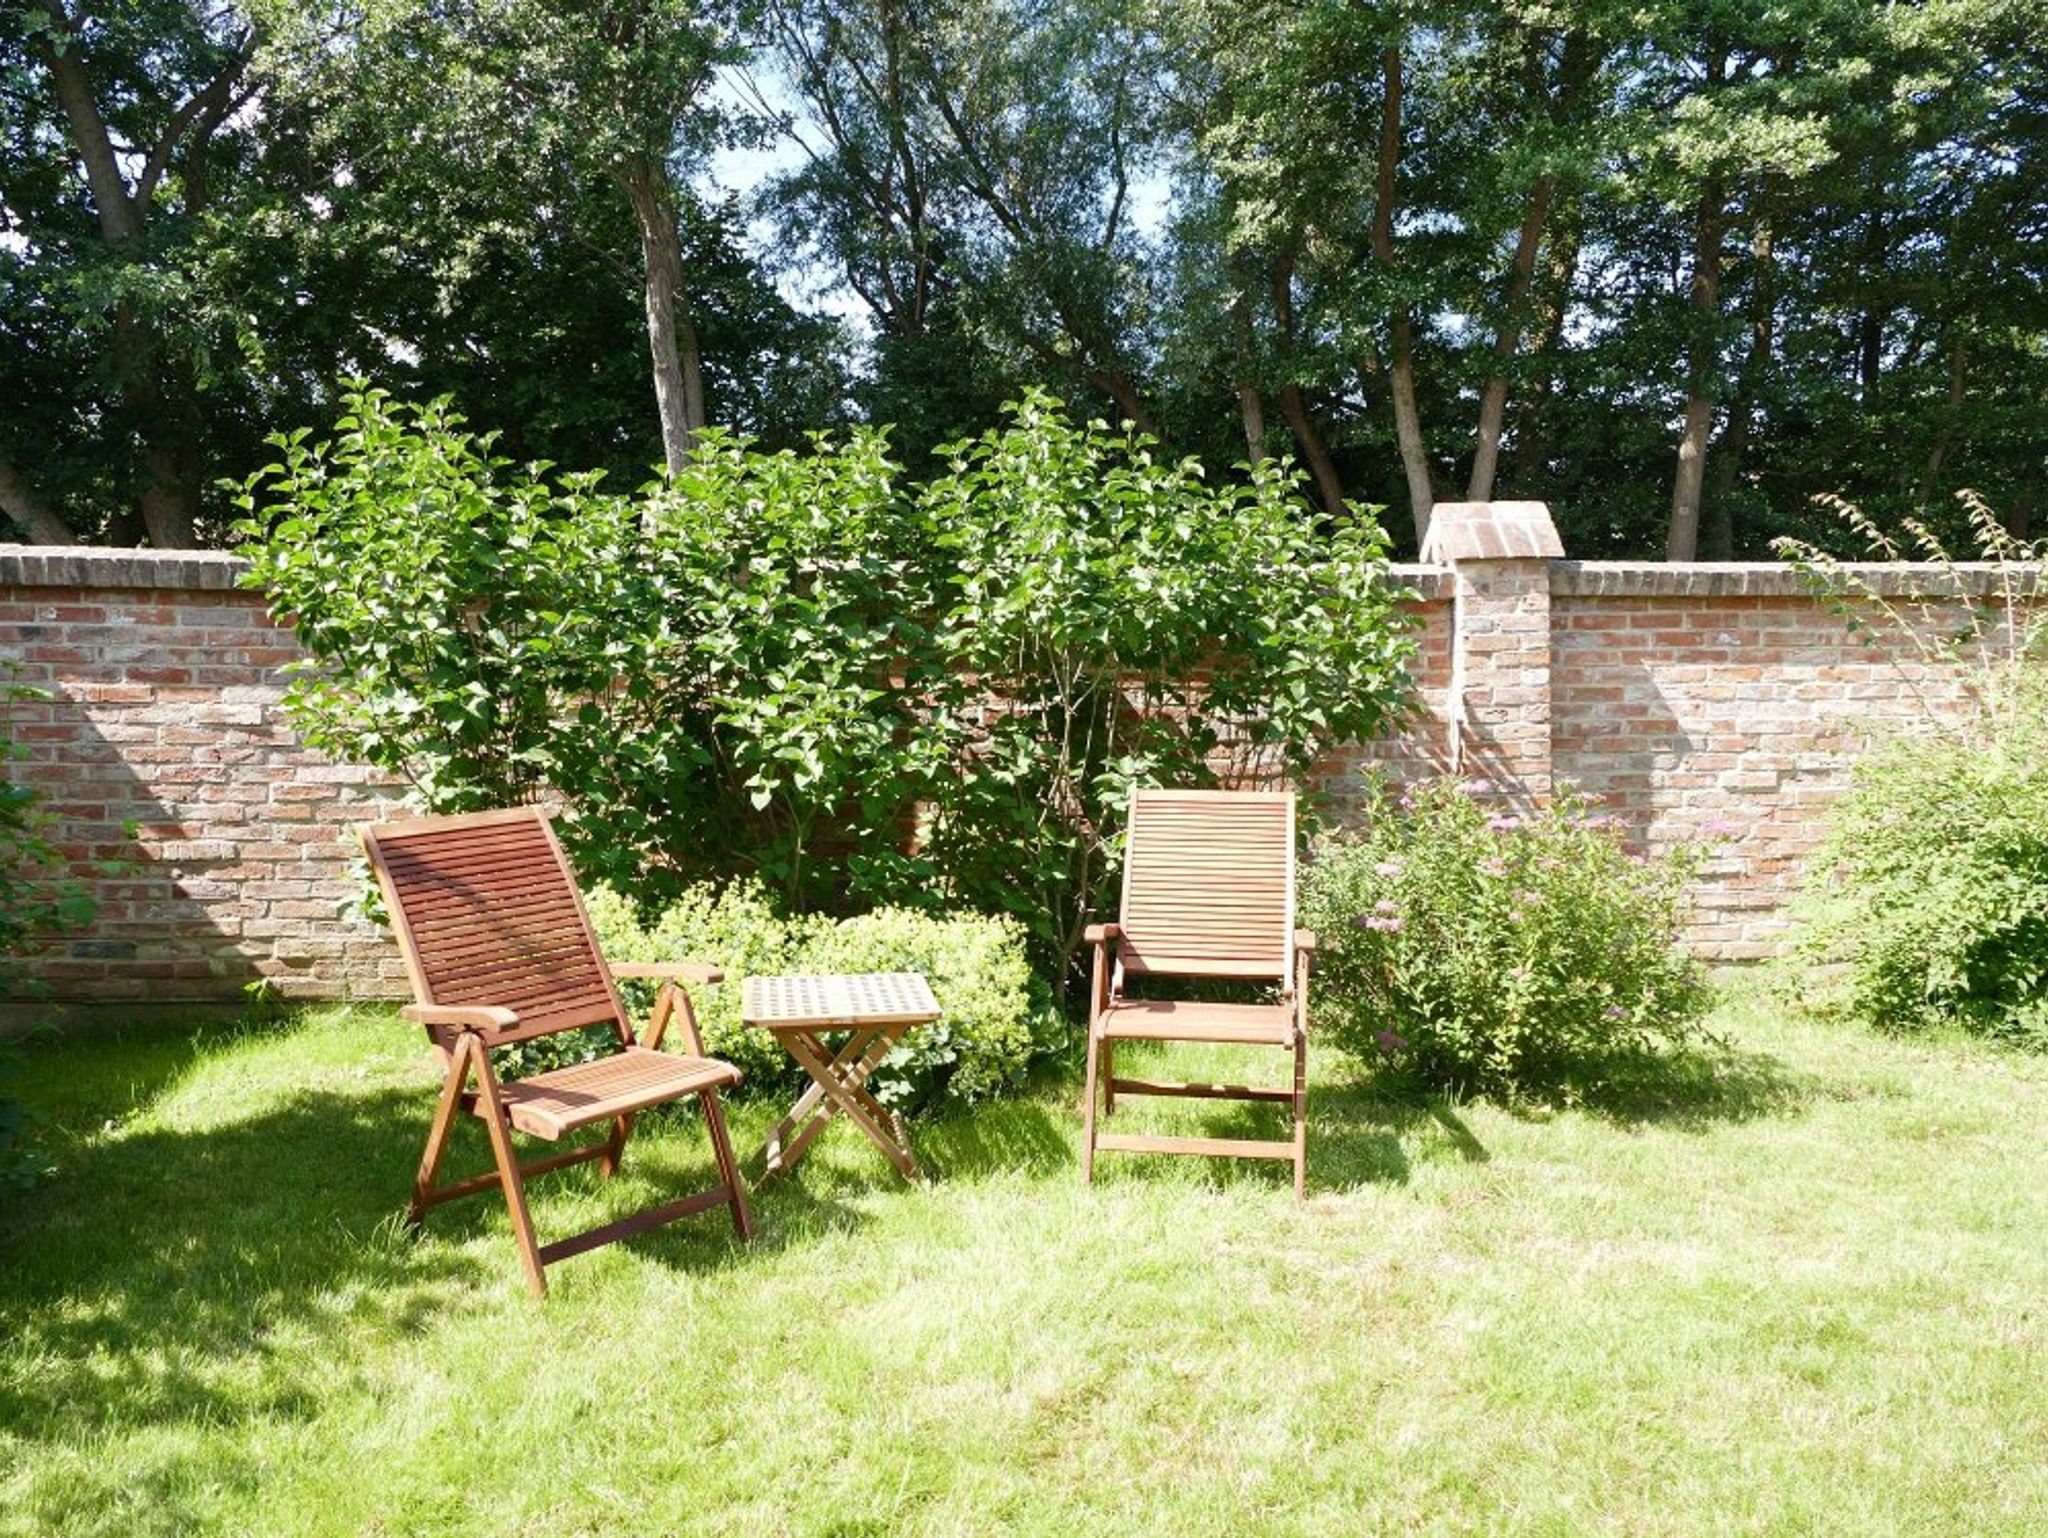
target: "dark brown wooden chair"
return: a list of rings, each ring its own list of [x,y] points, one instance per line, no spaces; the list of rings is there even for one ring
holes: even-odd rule
[[[1091,1183],[1097,1150],[1287,1159],[1293,1161],[1296,1198],[1305,1195],[1307,986],[1315,935],[1294,927],[1295,799],[1291,792],[1157,791],[1135,792],[1130,806],[1120,921],[1087,928],[1085,938],[1095,946],[1084,1124],[1083,1175]],[[1097,1133],[1097,1082],[1103,1087],[1102,1114],[1112,1115],[1118,1094],[1183,1096],[1279,1102],[1292,1105],[1292,1141]],[[1293,1053],[1292,1087],[1138,1080],[1115,1076],[1115,1046],[1133,1040],[1269,1046]],[[1127,980],[1147,976],[1236,980],[1277,985],[1277,1002],[1240,1004],[1136,998],[1125,993]]]
[[[604,963],[574,878],[548,817],[535,808],[367,826],[360,835],[385,900],[417,1000],[401,1014],[425,1028],[445,1067],[444,1081],[415,1184],[407,1221],[417,1226],[430,1206],[496,1188],[503,1190],[531,1291],[544,1298],[548,1263],[725,1204],[742,1239],[751,1237],[751,1218],[717,1092],[742,1078],[734,1066],[705,1056],[684,982],[717,983],[723,975],[713,966]],[[537,1244],[524,1192],[525,1177],[595,1159],[607,1179],[616,1171],[637,1112],[693,1094],[699,1098],[721,1181],[716,1187],[549,1244]],[[618,1048],[596,1060],[506,1081],[492,1067],[493,1048],[590,1026],[610,1027]],[[455,1118],[464,1111],[482,1118],[494,1153],[494,1172],[436,1185]],[[514,1131],[551,1141],[598,1122],[610,1125],[603,1140],[519,1163],[511,1141]],[[635,1036],[614,979],[657,978],[661,984],[647,1029]],[[679,1024],[687,1054],[658,1050],[670,1022]]]

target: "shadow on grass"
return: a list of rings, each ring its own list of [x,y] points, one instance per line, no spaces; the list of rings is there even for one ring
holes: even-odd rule
[[[1773,1054],[1727,1045],[1699,1044],[1664,1053],[1617,1059],[1586,1075],[1568,1102],[1576,1108],[1625,1127],[1661,1127],[1700,1133],[1716,1126],[1800,1113],[1813,1101],[1820,1088],[1810,1076],[1796,1072]],[[1555,1109],[1534,1100],[1508,1103],[1509,1113],[1539,1121]]]
[[[0,1319],[8,1320],[14,1363],[33,1367],[0,1378],[0,1419],[31,1439],[70,1441],[95,1427],[234,1420],[248,1415],[308,1412],[319,1397],[306,1372],[320,1362],[292,1344],[312,1331],[402,1333],[421,1327],[454,1283],[471,1278],[474,1262],[446,1246],[414,1244],[396,1229],[394,1195],[408,1189],[419,1110],[413,1096],[391,1091],[357,1097],[309,1093],[270,1113],[204,1130],[134,1132],[74,1147],[54,1177],[11,1203],[0,1221]]]

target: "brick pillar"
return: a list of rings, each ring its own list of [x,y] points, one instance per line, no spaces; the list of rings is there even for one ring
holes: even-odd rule
[[[1422,559],[1450,568],[1454,595],[1451,680],[1448,707],[1451,764],[1455,773],[1492,780],[1511,803],[1528,805],[1546,800],[1552,791],[1550,561],[1564,554],[1547,506],[1539,502],[1439,503],[1433,508]]]

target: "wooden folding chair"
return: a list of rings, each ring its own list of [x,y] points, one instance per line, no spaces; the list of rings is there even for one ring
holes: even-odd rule
[[[1305,1194],[1307,981],[1316,936],[1294,927],[1295,799],[1291,792],[1136,791],[1130,806],[1120,920],[1084,931],[1095,948],[1084,1123],[1083,1176],[1092,1183],[1097,1150],[1291,1159],[1297,1200]],[[1097,1082],[1103,1086],[1102,1115],[1114,1114],[1118,1094],[1183,1096],[1287,1103],[1293,1115],[1292,1141],[1112,1134],[1097,1131]],[[1115,1046],[1133,1040],[1259,1045],[1293,1051],[1292,1087],[1138,1080],[1115,1076]],[[1279,986],[1278,1002],[1238,1004],[1135,998],[1125,992],[1128,979],[1147,976],[1242,980]]]
[[[407,1221],[416,1226],[430,1206],[498,1187],[505,1196],[530,1288],[538,1298],[547,1295],[545,1265],[694,1213],[726,1204],[742,1240],[752,1236],[744,1191],[717,1092],[742,1078],[734,1066],[705,1056],[685,982],[717,983],[717,968],[675,964],[605,964],[566,857],[547,816],[536,808],[388,823],[361,829],[361,838],[384,897],[416,997],[402,1016],[423,1026],[445,1066],[444,1081],[415,1184]],[[527,1176],[595,1159],[607,1179],[617,1170],[637,1112],[693,1094],[699,1098],[721,1181],[716,1187],[546,1245],[537,1243],[523,1188]],[[490,1056],[496,1047],[590,1026],[611,1027],[618,1049],[596,1060],[511,1080],[499,1079]],[[482,1118],[493,1150],[494,1172],[436,1185],[451,1130],[460,1111]],[[610,1124],[603,1140],[520,1164],[510,1139],[514,1131],[552,1141],[597,1122]],[[649,1026],[635,1037],[614,981],[627,976],[661,981]],[[659,1043],[672,1020],[680,1026],[688,1054],[662,1053]]]

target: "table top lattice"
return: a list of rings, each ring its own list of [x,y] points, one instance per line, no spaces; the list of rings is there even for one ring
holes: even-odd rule
[[[876,973],[868,974],[804,976],[749,976],[743,982],[741,1015],[744,1024],[771,1029],[801,1027],[835,1027],[926,1022],[937,1019],[941,1012],[925,977],[916,973]]]

